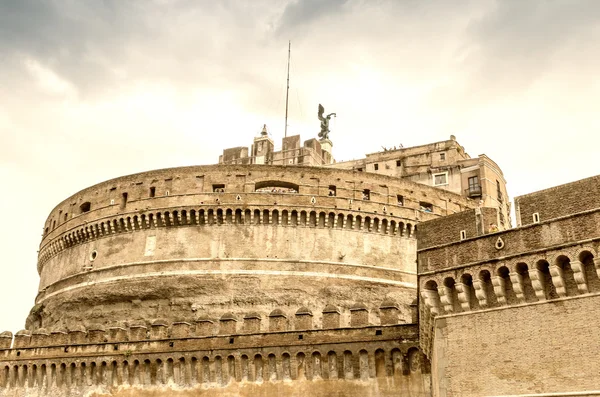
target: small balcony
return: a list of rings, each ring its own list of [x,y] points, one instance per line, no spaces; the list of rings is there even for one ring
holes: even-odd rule
[[[482,196],[482,192],[481,185],[472,185],[468,187],[470,188],[465,189],[465,195],[470,198],[476,197],[480,197]]]

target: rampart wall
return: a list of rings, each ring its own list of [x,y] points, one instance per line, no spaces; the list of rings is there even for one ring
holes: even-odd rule
[[[353,316],[353,327],[319,330],[309,328],[293,332],[272,330],[267,333],[255,333],[257,319],[250,314],[243,322],[244,334],[232,334],[231,319],[221,319],[217,335],[208,336],[206,324],[153,322],[150,326],[139,325],[126,328],[94,328],[51,333],[20,331],[9,349],[11,337],[4,333],[0,340],[0,396],[76,396],[86,394],[120,396],[154,396],[168,391],[169,395],[244,396],[313,395],[333,394],[343,396],[393,396],[399,391],[408,396],[420,396],[429,394],[429,365],[417,348],[417,329],[415,325],[391,325],[369,326],[364,323],[365,318],[358,309]],[[306,313],[297,313],[296,321],[305,322]],[[268,321],[277,329],[280,321],[275,317]]]
[[[543,396],[600,395],[599,378],[600,368],[595,358],[600,352],[600,339],[596,335],[598,308],[600,301],[600,260],[598,254],[600,247],[600,209],[594,209],[553,220],[456,242],[447,242],[418,250],[419,306],[420,345],[432,361],[432,384],[434,396],[489,396],[512,395]],[[444,225],[443,219],[420,224],[418,234],[437,233]],[[466,227],[476,222],[476,215],[468,210],[462,217]]]

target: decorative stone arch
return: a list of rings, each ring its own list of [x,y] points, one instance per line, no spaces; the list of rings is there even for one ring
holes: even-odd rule
[[[558,295],[552,282],[552,277],[550,271],[550,263],[545,257],[537,257],[529,273],[532,283],[534,289],[538,300],[543,300],[557,298]]]

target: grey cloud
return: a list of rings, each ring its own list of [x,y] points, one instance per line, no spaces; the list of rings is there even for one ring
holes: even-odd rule
[[[494,8],[480,19],[472,22],[467,31],[470,37],[471,55],[465,58],[464,63],[468,65],[478,65],[473,76],[471,92],[477,91],[476,98],[487,99],[525,90],[546,73],[556,64],[561,62],[560,56],[578,57],[584,56],[586,51],[594,51],[589,47],[600,40],[600,3],[594,0],[556,0],[543,2],[527,1],[497,1]],[[475,86],[487,87],[484,93]]]
[[[279,27],[278,29],[280,33],[291,30],[295,30],[295,28],[307,25],[325,16],[341,11],[348,0],[328,0],[324,1],[320,0],[297,0],[287,5],[279,21]]]

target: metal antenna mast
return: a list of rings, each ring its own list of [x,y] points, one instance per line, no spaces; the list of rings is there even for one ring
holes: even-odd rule
[[[284,137],[287,137],[288,117],[288,109],[289,89],[289,75],[290,65],[291,45],[291,40],[289,42],[288,51],[288,55],[287,76],[287,80],[286,101],[285,122]]]

